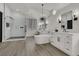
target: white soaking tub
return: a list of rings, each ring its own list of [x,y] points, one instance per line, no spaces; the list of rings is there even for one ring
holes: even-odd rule
[[[47,34],[39,34],[41,35],[36,35],[34,36],[35,40],[35,43],[38,44],[42,44],[49,43],[49,41],[51,37],[51,35]]]

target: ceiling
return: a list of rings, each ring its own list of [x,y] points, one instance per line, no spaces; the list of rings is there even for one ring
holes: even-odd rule
[[[6,3],[7,6],[13,11],[19,11],[25,14],[28,14],[36,17],[37,16],[41,15],[42,13],[42,8],[41,3]],[[52,10],[57,10],[55,11],[59,10],[64,7],[70,4],[68,3],[44,3],[43,10],[45,11],[43,12],[45,15],[49,15],[49,12]]]

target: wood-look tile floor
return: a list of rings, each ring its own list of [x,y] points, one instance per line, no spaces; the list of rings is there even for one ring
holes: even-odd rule
[[[66,54],[61,51],[50,44],[49,43],[41,45],[39,45],[35,44],[34,39],[33,37],[29,37],[31,38],[27,38],[26,40],[15,41],[11,41],[0,43],[0,56],[68,56]]]

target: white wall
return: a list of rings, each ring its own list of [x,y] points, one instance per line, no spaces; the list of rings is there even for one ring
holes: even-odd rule
[[[5,28],[5,40],[11,37],[10,31],[11,29],[9,26],[7,29],[6,25],[7,21],[9,23],[12,21],[10,20],[12,19],[8,18],[12,16],[11,11],[7,5],[5,5],[5,22],[4,20]]]
[[[69,5],[58,11],[58,15],[61,14],[65,13],[72,10],[78,9],[79,11],[79,3],[73,3]],[[79,25],[78,27],[79,23],[79,17],[78,15],[78,20],[77,21],[73,21],[73,28],[72,32],[77,33],[79,33]]]
[[[2,3],[0,3],[0,11],[4,12],[4,4]]]
[[[48,19],[48,27],[47,27],[49,31],[53,32],[56,27],[57,29],[56,25],[57,26],[56,16],[51,15]]]
[[[25,26],[25,18],[24,15],[21,14],[21,13],[14,12],[5,4],[5,10],[4,10],[4,4],[3,3],[0,3],[0,11],[2,11],[3,12],[3,31],[2,32],[3,33],[3,41],[6,41],[6,39],[10,38],[10,37],[14,37],[14,36],[25,36],[25,33],[23,31],[25,31],[25,29],[24,30],[21,30],[19,31],[20,28],[18,27],[23,26],[24,27]],[[8,28],[6,27],[6,22],[9,22],[10,23],[10,27]],[[12,21],[12,19],[9,18],[9,16],[14,18],[14,21]],[[14,26],[12,28],[13,22],[14,22]],[[4,19],[4,14],[5,14],[5,19]],[[5,12],[5,13],[4,13]],[[11,24],[12,23],[12,24]]]
[[[79,9],[79,4],[77,3],[73,4],[70,4],[67,6],[63,8],[56,12],[58,13],[54,16],[52,14],[49,19],[49,26],[48,27],[51,32],[54,30],[56,29],[54,28],[58,28],[60,32],[61,28],[60,27],[61,25],[57,23],[57,17],[62,14],[75,9]],[[79,25],[78,27],[79,23],[79,16],[77,21],[74,21],[73,27],[74,27],[72,32],[79,33]]]
[[[10,27],[8,28],[6,28],[6,23],[5,26],[5,39],[7,39],[11,37],[16,37],[25,36],[25,31],[24,33],[25,30],[25,16],[19,12],[13,11],[6,5],[5,10],[5,15],[6,17],[9,16],[13,18],[14,19],[7,18],[5,19],[5,23],[8,22],[10,23]],[[24,27],[23,29],[19,28],[21,27]]]
[[[3,17],[2,22],[3,20],[2,24],[2,28],[3,26],[2,31],[2,37],[3,35],[2,39],[3,37],[2,41],[4,41],[4,40],[9,38],[10,37],[9,32],[10,34],[9,28],[6,28],[6,20],[7,22],[9,18],[6,18],[4,20],[4,15],[5,13],[5,18],[7,16],[11,16],[9,8],[6,6],[5,7],[5,11],[4,8],[4,3],[0,3],[0,11],[4,12],[3,13]]]

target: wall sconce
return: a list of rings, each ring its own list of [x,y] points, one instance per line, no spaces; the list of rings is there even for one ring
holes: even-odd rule
[[[40,19],[41,21],[45,21],[46,20],[45,17],[41,17]]]
[[[6,25],[7,28],[10,27],[10,23],[7,22]]]
[[[57,20],[58,23],[61,23],[61,16],[59,16]]]
[[[55,29],[55,32],[58,32],[58,29]]]
[[[77,10],[76,8],[74,11],[73,9],[73,17],[74,21],[77,20],[78,20],[79,12],[78,8]]]
[[[61,28],[65,28],[65,25],[61,25]]]
[[[5,19],[9,18],[13,20],[14,20],[14,18],[10,16],[6,16]]]
[[[77,20],[78,20],[78,18],[75,14],[73,17],[74,17],[74,21]]]

